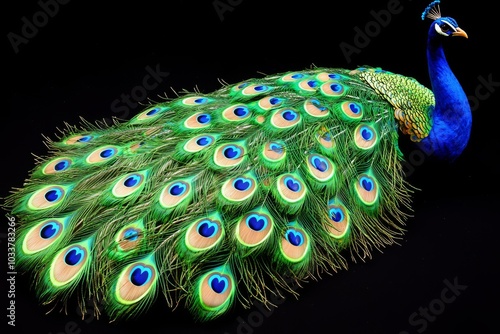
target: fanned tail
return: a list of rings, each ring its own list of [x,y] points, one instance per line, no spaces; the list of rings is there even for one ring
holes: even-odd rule
[[[149,107],[129,121],[105,129],[85,123],[83,128],[69,127],[58,141],[48,140],[49,154],[39,160],[26,185],[7,198],[6,205],[21,223],[17,247],[20,266],[34,274],[37,290],[44,301],[65,301],[74,293],[83,298],[100,297],[111,319],[135,316],[148,309],[159,295],[164,295],[169,306],[175,307],[182,299],[198,320],[209,320],[224,314],[236,303],[249,307],[254,299],[269,306],[277,287],[293,294],[302,281],[347,268],[344,256],[349,251],[353,260],[369,258],[372,251],[393,243],[402,233],[410,203],[411,188],[404,182],[393,106],[359,76],[365,70],[315,69],[279,74],[226,86],[211,94],[190,94]]]

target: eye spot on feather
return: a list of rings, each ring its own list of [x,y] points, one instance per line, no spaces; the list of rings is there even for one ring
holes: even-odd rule
[[[104,159],[108,158],[112,156],[113,156],[114,152],[112,149],[106,149],[102,151],[99,154],[100,157]]]
[[[337,223],[338,223],[344,220],[345,219],[344,216],[343,211],[337,208],[331,208],[330,211],[330,216],[331,220]]]
[[[246,105],[241,104],[237,104],[229,107],[225,109],[222,113],[223,118],[228,121],[234,122],[237,121],[241,121],[247,119],[251,114],[250,110],[249,109]]]
[[[330,222],[326,227],[327,232],[333,237],[337,239],[343,238],[348,232],[350,221],[349,214],[346,208],[340,201],[336,200],[331,200],[328,207],[328,211]]]
[[[281,166],[281,163],[285,161],[286,155],[286,151],[285,144],[281,141],[272,141],[266,143],[262,146],[261,155],[266,166],[270,168],[277,168]]]
[[[45,193],[44,198],[49,202],[54,202],[61,198],[63,194],[63,192],[62,190],[58,188],[53,188],[55,189],[51,189]]]
[[[212,100],[206,97],[198,96],[192,96],[194,97],[189,97],[185,98],[182,100],[182,104],[189,106],[194,106],[207,104],[208,103]]]
[[[298,114],[292,110],[287,110],[282,113],[282,117],[287,121],[291,122],[295,120],[298,116]]]
[[[364,190],[368,192],[373,190],[374,186],[372,180],[366,177],[362,177],[360,181],[361,186]]]
[[[149,117],[156,115],[158,112],[159,114],[160,108],[154,108],[150,110],[146,112],[145,111],[145,115]]]
[[[140,173],[131,173],[124,176],[118,180],[112,190],[113,195],[118,198],[122,198],[130,195],[141,189],[144,183],[146,175],[143,171]]]
[[[134,187],[136,184],[140,182],[141,178],[141,177],[137,175],[135,175],[128,177],[124,182],[124,186],[130,188],[130,187]]]
[[[241,245],[248,247],[254,247],[266,241],[270,237],[274,223],[272,218],[268,211],[262,207],[259,207],[249,212],[239,219],[236,229],[236,236]]]
[[[131,224],[125,226],[118,231],[115,237],[115,241],[117,248],[118,252],[130,252],[138,249],[138,245],[139,246],[144,237],[144,226],[142,220],[139,220]]]
[[[215,247],[222,239],[224,233],[220,216],[216,215],[199,219],[191,224],[186,231],[185,238],[185,243],[189,250],[196,252],[204,251]]]
[[[290,73],[280,78],[280,81],[285,82],[292,82],[297,81],[304,78],[306,75],[302,73]]]
[[[185,120],[184,125],[186,128],[191,129],[197,129],[204,128],[210,125],[211,121],[211,117],[209,114],[200,112],[196,113]]]
[[[53,207],[61,203],[64,198],[66,197],[67,193],[66,189],[64,187],[55,185],[50,185],[52,186],[47,186],[37,191],[29,198],[28,203],[28,207],[33,210],[37,210],[46,209]]]
[[[202,136],[196,139],[196,144],[201,147],[205,147],[209,145],[213,142],[213,138],[208,136]]]
[[[34,254],[43,250],[56,243],[60,238],[65,230],[65,219],[57,219],[47,219],[42,221],[38,223],[27,232],[23,239],[22,249],[25,254]]]
[[[363,114],[363,109],[361,105],[355,102],[346,101],[341,104],[341,109],[344,115],[349,119],[354,120],[358,120],[362,118]]]
[[[342,76],[340,74],[334,73],[320,72],[322,73],[317,74],[316,77],[319,81],[324,82],[326,82],[332,80],[338,80],[342,79]]]
[[[132,228],[128,228],[128,229],[124,231],[123,239],[130,241],[136,241],[139,237],[139,235],[140,231],[136,229]]]
[[[176,183],[174,183],[169,189],[168,191],[170,195],[175,196],[180,196],[186,192],[187,186],[184,184],[180,182]]]
[[[240,157],[241,155],[241,149],[237,148],[234,146],[231,145],[226,147],[223,150],[223,155],[228,159],[236,159]]]
[[[268,219],[265,217],[258,214],[253,214],[249,216],[248,216],[245,221],[246,222],[246,226],[253,230],[258,232],[263,230],[267,227],[268,223]]]
[[[252,84],[254,85],[250,85],[244,88],[241,92],[244,96],[252,96],[261,94],[267,92],[271,90],[271,87],[261,84]]]
[[[198,234],[206,238],[212,238],[217,234],[219,229],[219,225],[209,220],[203,220],[202,222],[198,223],[197,230]]]
[[[213,160],[216,165],[220,167],[234,167],[240,164],[244,161],[246,150],[243,145],[239,145],[235,143],[229,143],[220,146],[215,150]]]
[[[229,306],[230,302],[234,295],[235,288],[233,279],[230,271],[223,267],[219,267],[206,273],[198,279],[197,289],[202,307],[206,310],[217,312],[223,312]]]
[[[343,90],[343,88],[340,84],[334,83],[335,84],[331,84],[329,87],[333,92],[337,93]]]
[[[275,153],[281,155],[285,152],[284,151],[282,145],[276,142],[272,142],[270,143],[269,144],[269,149]]]
[[[174,181],[166,185],[163,189],[160,196],[160,203],[163,207],[168,208],[172,208],[187,200],[191,197],[192,193],[192,185],[184,180],[180,180],[178,181]]]
[[[303,107],[307,114],[315,118],[321,118],[329,116],[329,110],[323,105],[321,103],[318,99],[313,98],[305,101]]]
[[[333,178],[335,169],[334,170],[334,165],[332,161],[328,158],[319,154],[309,154],[306,161],[307,163],[308,171],[311,176],[318,181],[323,182],[329,181]]]
[[[277,180],[277,189],[281,198],[285,201],[289,203],[295,203],[303,201],[307,192],[305,184],[298,176],[291,174],[282,174]]]
[[[234,93],[238,92],[249,86],[251,84],[248,82],[243,82],[241,83],[236,85],[232,87],[231,91]]]
[[[355,183],[355,191],[360,200],[365,204],[369,206],[374,205],[378,201],[379,191],[379,187],[377,182],[375,178],[368,174],[361,174],[358,178]]]
[[[129,279],[132,284],[136,286],[142,286],[146,284],[152,279],[153,275],[153,271],[148,267],[146,267],[142,265],[134,265],[131,269],[130,275]]]
[[[132,121],[132,123],[142,122],[145,121],[152,120],[157,118],[165,112],[168,108],[160,106],[158,106],[147,109],[136,116]]]
[[[184,150],[190,153],[195,153],[204,150],[212,145],[215,141],[215,137],[211,135],[206,134],[202,134],[195,137],[187,141],[183,148],[184,148]]]
[[[210,115],[206,114],[201,114],[197,116],[197,120],[200,124],[204,124],[209,123],[211,119]]]
[[[304,242],[304,238],[303,234],[295,229],[288,229],[285,233],[285,239],[292,245],[296,247],[301,246]]]
[[[316,138],[321,147],[329,151],[333,148],[335,144],[331,133],[326,129],[319,129],[316,133]]]
[[[60,226],[57,222],[49,222],[44,225],[40,230],[40,237],[43,239],[50,239],[59,234]]]
[[[245,178],[238,178],[234,181],[233,185],[236,190],[240,191],[244,191],[248,190],[251,186],[252,182]]]
[[[157,276],[157,270],[155,265],[153,256],[151,254],[148,258],[132,263],[125,267],[119,275],[114,286],[114,295],[117,301],[122,304],[127,305],[135,304],[148,295],[148,293],[153,292],[156,286]]]
[[[318,81],[314,80],[307,79],[300,81],[298,84],[298,88],[303,91],[306,92],[315,92],[319,85]]]
[[[90,257],[89,246],[90,248],[91,239],[87,239],[87,240],[67,246],[56,254],[50,266],[49,273],[50,281],[54,287],[60,287],[66,285],[75,280],[80,278],[89,261]]]
[[[271,118],[271,125],[277,129],[286,129],[291,128],[295,126],[301,122],[301,118],[299,113],[293,109],[287,108],[283,108],[275,112]]]
[[[354,131],[354,137],[355,143],[358,148],[366,150],[371,148],[375,146],[378,140],[377,132],[372,126],[365,124],[359,124]]]
[[[77,140],[78,142],[83,143],[90,142],[93,137],[89,135],[85,135],[87,136],[83,136]]]
[[[283,104],[284,100],[283,98],[276,97],[272,96],[268,96],[263,98],[259,100],[258,105],[261,109],[265,111],[269,110],[273,108],[276,108]]]
[[[151,117],[157,115],[161,110],[161,109],[157,107],[155,108],[154,108],[144,112],[144,116],[149,117]]]
[[[370,129],[366,127],[364,127],[360,129],[360,136],[366,141],[370,141],[374,136],[374,132]]]
[[[87,163],[92,164],[104,162],[108,161],[112,158],[116,156],[119,152],[117,147],[111,146],[104,146],[95,150],[87,156],[86,161]]]
[[[344,85],[339,82],[333,81],[330,81],[323,83],[320,88],[321,93],[325,96],[330,97],[339,97],[345,95],[346,91]]]
[[[329,165],[327,161],[327,160],[317,156],[313,156],[310,160],[311,162],[311,166],[315,169],[321,172],[324,172],[328,170],[329,169]]]
[[[59,173],[65,171],[69,169],[73,163],[72,159],[61,157],[63,158],[58,158],[53,160],[46,164],[42,171],[43,174],[47,175]]]
[[[292,177],[286,177],[284,181],[285,184],[288,189],[294,192],[299,192],[301,189],[301,183]]]
[[[85,255],[85,249],[79,246],[76,246],[71,248],[65,253],[64,257],[64,261],[67,265],[71,266],[75,266],[81,263]]]
[[[231,202],[240,202],[248,199],[253,196],[257,189],[257,185],[256,181],[253,176],[238,176],[240,177],[229,178],[222,186],[221,191],[221,195],[227,200]]]
[[[220,294],[224,293],[227,289],[229,285],[229,282],[227,278],[219,275],[218,274],[214,274],[209,277],[208,282],[208,283],[211,288],[215,293]]]
[[[134,228],[128,228],[124,231],[123,232],[123,236],[122,240],[128,243],[134,243],[138,241],[140,237],[141,230]],[[120,248],[124,249],[123,245],[120,245]]]
[[[264,155],[270,160],[279,160],[281,159],[286,155],[283,144],[279,142],[269,142],[264,145]]]
[[[56,172],[63,171],[67,169],[71,163],[70,160],[66,159],[61,161],[59,161],[56,165],[55,163],[54,169]]]
[[[290,262],[295,263],[302,261],[306,257],[309,252],[309,238],[305,230],[298,226],[297,222],[292,222],[285,230],[282,236],[280,247],[281,252],[284,258]]]
[[[84,144],[90,142],[94,139],[94,136],[90,135],[76,135],[71,137],[70,137],[65,140],[65,144],[69,145],[80,144]]]

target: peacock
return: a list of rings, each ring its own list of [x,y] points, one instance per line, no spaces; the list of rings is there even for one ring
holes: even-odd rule
[[[468,37],[453,18],[441,16],[440,1],[433,1],[423,10],[422,20],[431,19],[427,42],[427,58],[431,90],[412,78],[377,67],[363,66],[350,69],[317,67],[259,77],[232,84],[223,83],[220,89],[209,94],[185,91],[172,99],[150,104],[129,120],[115,120],[112,125],[84,121],[78,126],[70,125],[53,139],[46,138],[47,155],[36,158],[36,165],[22,187],[13,189],[2,205],[17,220],[16,253],[18,270],[30,272],[40,299],[45,303],[66,302],[75,295],[82,301],[99,302],[111,319],[128,319],[148,310],[161,293],[171,308],[180,306],[189,310],[196,321],[209,321],[222,316],[238,305],[249,308],[255,300],[269,307],[277,290],[295,293],[295,287],[305,280],[348,268],[348,262],[371,257],[372,252],[394,244],[405,232],[405,224],[411,215],[414,187],[407,181],[403,168],[405,157],[397,142],[404,136],[422,150],[440,160],[455,161],[466,148],[471,132],[471,110],[465,93],[448,65],[443,48],[444,41],[451,36]]]

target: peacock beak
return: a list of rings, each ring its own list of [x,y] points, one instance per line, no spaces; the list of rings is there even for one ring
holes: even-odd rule
[[[468,38],[468,36],[466,32],[460,28],[457,27],[455,32],[452,33],[452,36],[458,36]]]

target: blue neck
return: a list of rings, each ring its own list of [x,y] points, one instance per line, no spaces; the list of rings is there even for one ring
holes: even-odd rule
[[[430,31],[427,47],[427,57],[429,74],[433,91],[435,98],[435,107],[432,114],[433,124],[430,134],[420,142],[420,146],[427,152],[440,159],[453,160],[457,158],[465,148],[469,140],[472,120],[470,108],[467,97],[454,74],[452,72],[447,62],[442,45],[440,37],[435,35],[435,32]]]

